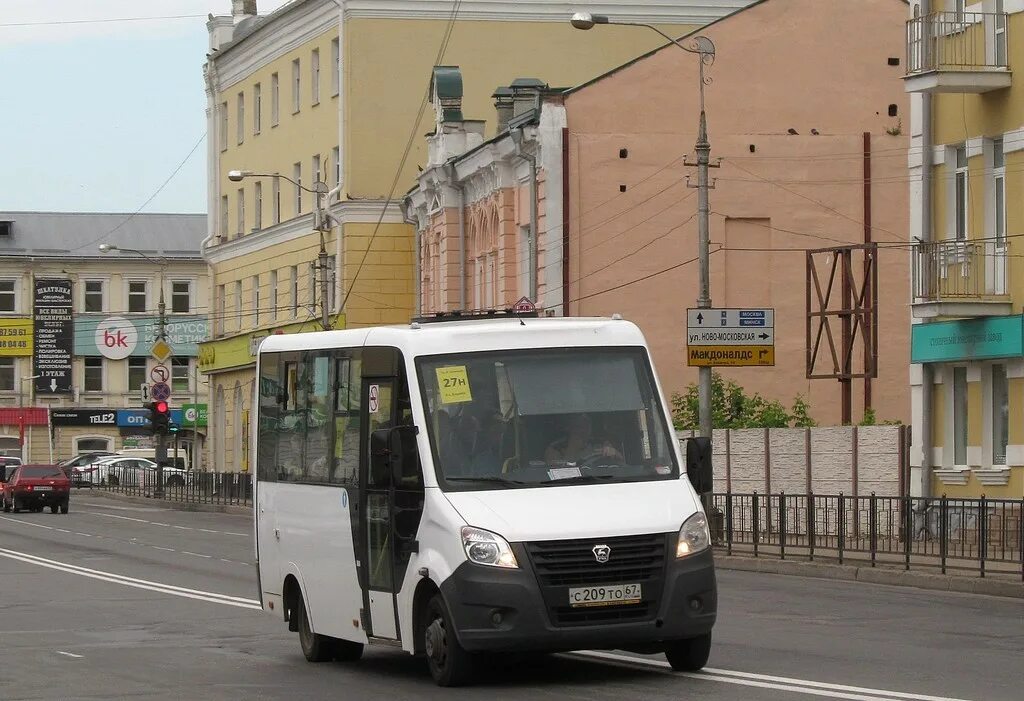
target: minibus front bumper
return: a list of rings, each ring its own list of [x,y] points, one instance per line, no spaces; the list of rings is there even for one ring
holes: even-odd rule
[[[512,544],[520,569],[504,569],[465,562],[442,584],[441,589],[454,622],[460,644],[469,651],[522,651],[553,652],[583,649],[625,649],[656,652],[667,642],[699,636],[710,632],[715,622],[717,607],[717,587],[711,548],[686,558],[669,560],[657,581],[645,583],[643,609],[620,606],[583,611],[568,607],[568,586],[546,586],[538,576],[522,544]],[[610,586],[626,582],[607,582]]]

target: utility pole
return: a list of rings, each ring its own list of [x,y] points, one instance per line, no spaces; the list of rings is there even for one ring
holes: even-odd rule
[[[314,184],[315,200],[315,225],[320,237],[320,246],[316,266],[320,274],[321,320],[322,330],[331,330],[330,315],[330,299],[329,295],[330,287],[333,281],[330,272],[329,257],[326,250],[326,235],[330,230],[330,218],[324,208],[322,199],[327,192],[326,184],[319,180]]]
[[[195,470],[199,470],[199,464],[197,458],[199,454],[198,445],[198,422],[200,414],[198,399],[199,395],[198,364],[193,368],[193,405],[195,413],[193,424],[193,439],[190,460],[190,469]]]
[[[166,433],[156,432],[155,460],[157,464],[157,471],[156,486],[154,490],[154,498],[163,498],[163,467],[167,457]],[[165,341],[166,333],[166,311],[164,293],[165,276],[163,267],[161,267],[159,285],[158,322],[158,340]],[[172,371],[172,382],[173,380],[173,369]]]
[[[700,103],[699,129],[695,149],[697,160],[698,217],[698,245],[699,285],[697,307],[705,310],[712,306],[710,294],[710,273],[709,190],[715,188],[709,177],[709,168],[720,166],[710,162],[710,144],[708,136],[704,97],[704,87],[710,80],[705,74],[705,67],[712,64],[715,54],[715,47],[707,37],[696,37],[693,49],[699,55]],[[712,367],[702,365],[699,369],[699,427],[701,436],[711,438],[713,433],[712,410]],[[695,164],[687,163],[689,167]]]

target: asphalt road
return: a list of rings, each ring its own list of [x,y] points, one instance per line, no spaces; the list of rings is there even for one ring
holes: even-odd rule
[[[311,665],[302,658],[296,635],[288,633],[284,624],[258,610],[249,517],[235,515],[191,513],[122,504],[98,495],[74,494],[71,515],[0,514],[0,699],[278,699],[333,698],[397,701],[401,699],[580,700],[744,699],[749,701],[824,698],[903,701],[1020,701],[1024,687],[1024,604],[1019,600],[720,570],[720,613],[709,670],[697,675],[671,674],[660,656],[645,658],[614,652],[497,661],[475,687],[448,691],[434,686],[422,663],[394,650],[370,648],[360,663]]]

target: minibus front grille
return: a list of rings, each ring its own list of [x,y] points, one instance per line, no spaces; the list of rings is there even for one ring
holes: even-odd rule
[[[653,579],[661,580],[664,572],[668,539],[666,534],[648,534],[637,536],[580,539],[557,541],[541,541],[527,543],[527,550],[541,586],[546,587],[643,583]],[[602,563],[597,560],[594,550],[598,546],[610,547],[610,554],[607,561]]]
[[[569,606],[553,607],[550,612],[553,624],[557,626],[565,626],[636,621],[641,621],[649,618],[652,614],[654,602],[645,601],[638,604],[612,607],[574,608]]]

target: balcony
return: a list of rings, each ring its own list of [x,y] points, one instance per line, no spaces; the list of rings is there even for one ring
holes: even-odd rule
[[[1008,22],[1006,13],[954,12],[933,13],[909,20],[906,27],[907,49],[907,73],[904,77],[906,92],[949,93],[969,93],[978,94],[1010,87],[1012,75],[1008,63]]]
[[[1013,313],[1008,289],[1009,244],[1005,241],[976,241],[953,240],[947,241],[920,243],[913,247],[913,314],[915,318],[928,319],[943,317],[970,317],[1003,316]]]

